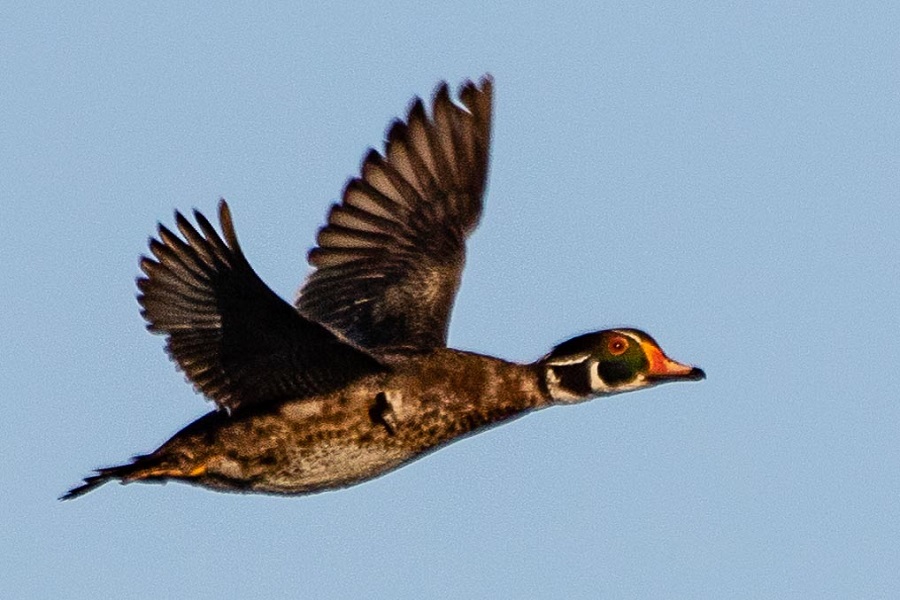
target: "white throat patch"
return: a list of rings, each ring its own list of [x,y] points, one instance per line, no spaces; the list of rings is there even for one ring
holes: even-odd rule
[[[573,404],[586,399],[572,393],[564,387],[560,385],[560,378],[554,371],[552,366],[548,366],[545,371],[546,383],[548,391],[552,400],[565,404]]]

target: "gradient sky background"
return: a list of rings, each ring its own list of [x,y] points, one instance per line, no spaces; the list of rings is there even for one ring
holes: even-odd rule
[[[893,3],[692,3],[681,8],[629,2],[546,7],[450,2],[428,7],[417,1],[340,10],[332,4],[201,9],[170,3],[0,8],[0,370],[4,416],[0,424],[0,596],[5,598],[442,597],[627,598],[883,598],[900,596],[900,405],[898,401],[900,218],[900,5]],[[290,299],[306,273],[305,254],[327,210],[369,146],[379,146],[388,122],[443,78],[455,84],[486,72],[497,80],[493,156],[485,216],[469,247],[469,261],[451,327],[451,345],[530,362],[571,334],[626,324],[651,331],[673,358],[703,366],[709,379],[545,411],[458,443],[378,480],[347,490],[304,498],[222,495],[183,485],[110,485],[69,504],[55,499],[93,469],[152,449],[209,408],[163,355],[163,339],[146,333],[134,298],[138,259],[158,220],[171,225],[173,209],[213,211],[219,196],[229,199],[244,249],[262,278]]]

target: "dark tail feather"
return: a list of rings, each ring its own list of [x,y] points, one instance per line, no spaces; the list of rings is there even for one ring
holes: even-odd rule
[[[112,480],[116,479],[126,482],[140,478],[139,472],[151,467],[157,462],[152,455],[135,456],[132,462],[128,464],[105,468],[96,469],[96,474],[86,477],[83,484],[73,488],[61,496],[59,500],[70,500],[79,497]]]
[[[78,497],[100,486],[114,478],[114,475],[100,474],[86,477],[84,480],[84,484],[71,489],[59,497],[59,500],[70,500]]]

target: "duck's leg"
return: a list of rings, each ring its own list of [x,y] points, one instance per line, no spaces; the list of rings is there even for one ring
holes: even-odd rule
[[[396,432],[397,419],[395,413],[386,393],[382,391],[376,394],[374,402],[369,410],[369,416],[374,426],[375,425],[383,426],[389,435],[393,436]]]

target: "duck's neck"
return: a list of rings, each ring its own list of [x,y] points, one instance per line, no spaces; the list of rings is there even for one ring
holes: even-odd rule
[[[598,391],[598,387],[602,384],[581,361],[568,364],[555,364],[551,365],[538,361],[532,365],[545,392],[548,404],[574,404],[584,402],[613,392]]]

